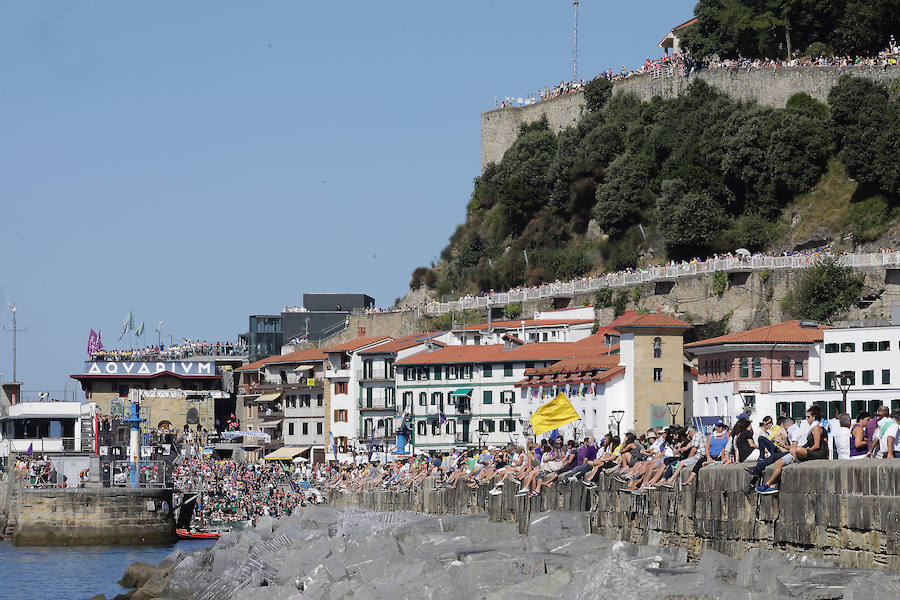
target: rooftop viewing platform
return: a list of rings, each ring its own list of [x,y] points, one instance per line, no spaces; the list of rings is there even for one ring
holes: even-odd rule
[[[248,349],[246,345],[234,342],[215,342],[186,340],[182,343],[166,345],[160,344],[137,349],[114,350],[102,349],[90,352],[90,361],[164,361],[190,359],[227,358],[245,358],[248,354]]]

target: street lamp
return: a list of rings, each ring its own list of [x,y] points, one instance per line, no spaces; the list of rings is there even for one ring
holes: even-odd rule
[[[611,417],[615,420],[617,432],[617,436],[621,439],[620,428],[620,424],[624,416],[625,412],[624,410],[615,410],[611,412]]]
[[[851,371],[843,371],[835,376],[835,382],[842,394],[842,404],[838,413],[839,414],[845,412],[847,404],[847,398],[848,392],[854,382],[855,377],[855,373]]]
[[[676,417],[679,411],[682,404],[681,402],[671,401],[673,402],[667,402],[666,406],[671,416],[672,420],[672,425],[674,426],[676,421]]]
[[[487,432],[482,430],[478,430],[477,435],[479,443],[479,449],[483,448],[484,446],[485,440],[488,436]]]

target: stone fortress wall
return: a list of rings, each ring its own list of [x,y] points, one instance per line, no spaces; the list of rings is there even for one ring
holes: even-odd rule
[[[548,510],[583,511],[589,514],[592,532],[609,539],[685,548],[690,559],[697,559],[707,548],[742,559],[751,548],[773,549],[826,559],[844,567],[900,570],[900,461],[871,459],[860,461],[824,460],[789,466],[783,472],[780,495],[761,496],[747,489],[749,478],[742,465],[710,466],[700,471],[695,487],[671,490],[660,488],[640,497],[618,491],[624,485],[602,476],[597,489],[589,491],[579,483],[553,486],[532,498],[514,496],[518,488],[510,482],[499,496],[490,496],[486,485],[474,491],[462,484],[456,489],[436,489],[430,477],[423,487],[405,492],[333,492],[328,503],[337,508],[359,507],[382,511],[411,510],[436,514],[489,513],[492,521],[518,522],[520,532],[526,533],[535,513]]]
[[[614,82],[614,91],[632,92],[646,102],[654,97],[673,98],[683,92],[694,79],[700,78],[738,100],[755,100],[761,104],[776,107],[783,107],[792,95],[799,92],[806,92],[819,101],[825,102],[829,91],[843,74],[867,77],[884,82],[900,78],[900,67],[891,67],[886,70],[881,68],[830,67],[787,67],[752,69],[740,69],[720,68],[701,71],[689,77],[645,74]],[[552,131],[557,132],[578,122],[585,112],[583,94],[579,92],[562,96],[527,106],[495,109],[481,114],[482,170],[491,162],[500,162],[505,151],[515,142],[520,124],[536,121],[546,113]]]

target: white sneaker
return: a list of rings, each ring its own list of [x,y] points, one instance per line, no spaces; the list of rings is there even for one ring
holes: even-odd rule
[[[502,490],[496,487],[492,489],[489,492],[490,495],[495,496],[502,494]]]
[[[520,489],[515,495],[516,496],[523,496],[528,494],[529,492],[528,490],[523,488],[524,489]]]

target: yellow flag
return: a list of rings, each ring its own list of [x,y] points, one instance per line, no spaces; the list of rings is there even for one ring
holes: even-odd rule
[[[535,411],[530,419],[535,436],[538,436],[544,433],[581,418],[564,393],[559,393],[554,399],[544,404]]]

